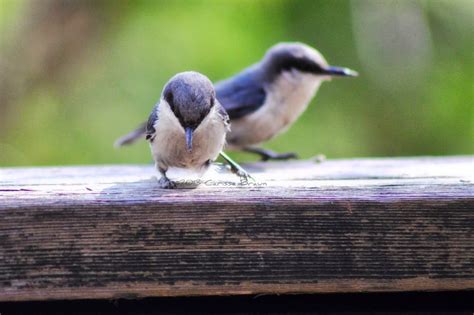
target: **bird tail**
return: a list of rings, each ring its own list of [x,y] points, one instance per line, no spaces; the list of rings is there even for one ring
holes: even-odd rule
[[[138,140],[142,138],[144,139],[146,134],[146,123],[142,123],[139,127],[125,135],[117,139],[114,144],[114,147],[118,148],[119,147],[132,144],[136,142]]]

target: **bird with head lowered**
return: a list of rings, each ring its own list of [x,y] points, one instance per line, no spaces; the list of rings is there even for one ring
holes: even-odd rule
[[[203,173],[220,154],[225,142],[226,134],[229,128],[229,121],[228,116],[223,108],[217,100],[214,88],[210,80],[205,76],[196,72],[184,72],[176,75],[165,85],[160,100],[153,108],[145,128],[146,138],[148,140],[156,167],[161,174],[160,185],[164,188],[175,188],[176,184],[167,177],[166,173],[170,167],[189,169]],[[236,170],[239,175],[248,176],[238,165]]]

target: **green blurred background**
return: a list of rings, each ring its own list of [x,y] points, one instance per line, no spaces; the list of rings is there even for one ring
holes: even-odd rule
[[[0,0],[0,166],[29,165],[125,163],[147,163],[152,160],[146,142],[119,150],[112,148],[113,141],[146,119],[167,80],[178,71],[193,70],[202,72],[216,82],[259,60],[270,46],[281,41],[301,41],[318,49],[331,64],[349,67],[360,72],[359,78],[334,80],[323,85],[305,113],[289,131],[264,146],[279,151],[297,151],[303,158],[323,153],[330,158],[352,157],[474,154],[474,0],[421,1],[361,0],[256,1],[248,0],[158,1]],[[253,160],[254,156],[232,153],[239,160]]]

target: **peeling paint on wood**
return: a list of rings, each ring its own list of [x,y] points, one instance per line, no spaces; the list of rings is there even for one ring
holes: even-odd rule
[[[234,177],[225,173],[214,174],[198,187],[184,183],[179,190],[163,190],[158,188],[151,166],[115,166],[12,168],[0,169],[0,301],[27,300],[103,298],[162,296],[337,292],[437,290],[474,290],[474,157],[442,158],[365,159],[327,161],[319,164],[309,161],[258,163],[246,166],[261,186],[240,186]],[[221,182],[230,182],[236,186],[223,186]]]

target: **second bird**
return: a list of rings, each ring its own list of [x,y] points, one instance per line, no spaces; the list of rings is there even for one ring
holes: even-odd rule
[[[258,154],[265,160],[274,159],[285,159],[297,157],[295,153],[284,153],[280,154],[258,147],[263,143],[268,141],[289,128],[305,110],[317,91],[322,82],[329,80],[334,77],[351,76],[357,76],[356,72],[346,68],[330,66],[319,52],[310,46],[300,43],[280,43],[270,48],[261,61],[245,69],[238,74],[228,79],[215,84],[217,98],[228,113],[231,123],[231,130],[227,135],[227,145],[230,150],[241,150]],[[116,141],[117,145],[129,144],[142,137],[144,137],[144,125]]]

